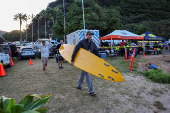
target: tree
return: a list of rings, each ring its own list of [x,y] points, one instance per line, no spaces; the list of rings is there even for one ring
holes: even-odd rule
[[[45,20],[45,39],[46,37],[46,19],[49,18],[51,19],[52,18],[51,14],[48,13],[48,9],[46,10],[42,10],[40,14],[41,15],[40,18],[44,18]]]
[[[10,32],[5,32],[7,33],[3,34],[3,37],[6,39],[4,40],[11,41],[17,41],[20,36],[20,31],[18,30],[14,30]],[[23,34],[23,33],[22,32],[22,34]]]
[[[39,26],[40,14],[37,14],[35,18],[36,19],[38,20],[38,40],[39,38]]]
[[[22,34],[21,29],[22,21],[26,21],[26,14],[21,13],[17,13],[19,14],[14,15],[14,20],[17,21],[19,20],[20,22],[20,43],[22,43]]]
[[[27,22],[30,18],[30,15],[26,15],[26,42],[27,40]]]
[[[119,29],[121,28],[120,19],[121,17],[119,13],[115,9],[114,11],[114,7],[104,8],[101,7],[96,3],[92,0],[84,0],[85,21],[85,28],[88,29],[97,29],[101,32],[100,33],[101,36],[106,35],[106,34],[111,32],[112,30]],[[82,8],[82,4],[81,0],[80,1],[76,1],[73,3],[68,7],[68,11],[66,14],[66,19],[67,23],[66,24],[67,32],[69,33],[74,32],[74,31],[83,29],[83,21]],[[60,35],[64,34],[63,29],[64,29],[63,18],[63,12],[59,12],[56,16],[56,21],[54,25],[53,26],[53,31],[56,35]]]

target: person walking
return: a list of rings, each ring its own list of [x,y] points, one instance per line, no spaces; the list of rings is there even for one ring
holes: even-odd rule
[[[43,70],[45,74],[47,74],[46,69],[47,64],[49,56],[49,48],[53,47],[52,46],[52,44],[51,44],[49,39],[47,44],[45,41],[42,41],[42,45],[41,42],[38,38],[38,42],[39,42],[41,43],[36,45],[39,49],[40,47],[41,53],[41,60],[43,64]]]
[[[74,65],[74,60],[76,55],[80,48],[82,48],[98,56],[99,57],[100,57],[98,52],[96,44],[92,41],[92,35],[95,35],[90,31],[89,30],[86,34],[86,39],[81,40],[75,47],[72,55],[71,61],[71,65]],[[86,83],[88,87],[89,91],[89,94],[92,96],[98,95],[94,92],[93,93],[93,88],[91,79],[89,73],[86,72],[82,70],[77,84],[77,89],[83,90],[85,89],[80,86],[82,86],[84,77],[86,78]]]
[[[63,68],[62,64],[63,64],[64,59],[60,54],[59,49],[61,46],[62,44],[63,46],[63,40],[60,40],[60,44],[57,45],[57,52],[58,64],[58,69],[59,69]]]

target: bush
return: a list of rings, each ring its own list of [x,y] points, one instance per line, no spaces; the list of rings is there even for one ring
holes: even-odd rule
[[[15,104],[15,100],[11,98],[7,98],[3,96],[0,96],[0,113],[46,113],[48,110],[48,108],[42,108],[43,105],[46,104],[51,96],[52,95],[46,95],[42,97],[38,96],[40,95],[34,94],[32,95],[27,95],[21,100],[19,104]],[[38,97],[37,101],[36,99],[35,101],[34,97]],[[34,98],[34,102],[33,100]]]
[[[144,76],[145,76],[149,79],[150,79],[155,82],[160,83],[170,83],[170,74],[166,74],[160,69],[154,69],[147,71],[141,73],[144,74]]]

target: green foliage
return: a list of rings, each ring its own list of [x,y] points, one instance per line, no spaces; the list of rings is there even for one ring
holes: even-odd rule
[[[49,110],[46,108],[42,108],[43,105],[46,104],[51,96],[52,95],[46,95],[42,97],[41,97],[38,95],[36,94],[32,94],[34,95],[27,95],[21,100],[19,104],[15,104],[15,100],[11,98],[7,98],[3,96],[0,96],[0,113],[45,113]],[[34,100],[34,96],[35,97],[39,98],[36,100]]]
[[[92,0],[84,0],[84,4],[85,18],[86,29],[99,29],[100,31],[100,35],[102,36],[116,29],[120,29],[121,27],[120,20],[121,16],[120,15],[113,7],[105,8],[100,7],[99,5]],[[66,14],[66,23],[67,33],[69,33],[74,32],[74,31],[83,29],[83,23],[82,6],[82,2],[80,1],[75,1],[75,2],[71,4],[68,8],[68,12]],[[64,23],[63,25],[64,17],[63,12],[59,12],[56,16],[56,21],[53,27],[53,32],[58,35],[64,34]]]
[[[7,33],[3,34],[3,37],[6,39],[4,40],[13,41],[19,41],[20,39],[20,31],[16,30],[14,30],[10,32],[5,32]]]
[[[162,110],[166,110],[166,108],[164,108],[164,107],[160,101],[155,101],[153,105]]]
[[[169,22],[170,14],[170,1],[166,0],[140,0],[142,1],[136,0],[84,0],[85,19],[86,29],[99,29],[101,37],[106,35],[115,30],[123,29],[128,30],[137,34],[141,34],[146,31],[154,33],[155,35],[169,39],[170,31],[169,33],[170,27],[170,20]],[[38,36],[38,19],[39,21],[39,25],[40,31],[39,38],[44,37],[44,31],[45,21],[44,17],[46,17],[47,31],[47,36],[53,32],[56,36],[60,35],[64,36],[64,25],[63,4],[63,0],[56,0],[58,1],[51,2],[46,9],[41,11],[38,15],[42,15],[40,20],[37,16],[33,19],[34,35],[34,40],[36,40]],[[65,0],[66,12],[66,26],[67,34],[71,33],[77,30],[83,29],[82,1],[80,0]],[[28,40],[31,41],[32,26],[32,22],[28,28]],[[57,38],[53,36],[53,39]],[[55,24],[52,23],[55,22]]]
[[[147,71],[141,73],[144,74],[144,76],[145,76],[149,79],[150,79],[155,82],[160,83],[166,83],[170,84],[170,74],[166,74],[160,69],[154,69]]]

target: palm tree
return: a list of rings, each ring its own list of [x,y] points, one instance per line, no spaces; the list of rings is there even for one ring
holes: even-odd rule
[[[33,22],[34,16],[33,13],[31,17],[32,19],[32,43],[33,41]]]
[[[55,8],[47,7],[46,11],[48,12],[49,16],[49,18],[53,20],[53,26],[55,22],[55,16],[54,18],[55,14],[56,13],[60,11],[59,7],[53,7]],[[52,26],[51,29],[52,34],[53,36]]]
[[[46,37],[46,20],[48,17],[52,17],[50,16],[52,15],[48,14],[47,10],[42,10],[40,14],[41,15],[40,18],[44,18],[45,20],[45,39]]]
[[[26,15],[26,42],[27,40],[27,22],[30,18],[30,15]]]
[[[37,14],[35,18],[36,19],[38,20],[38,40],[39,38],[39,26],[40,14]]]
[[[21,29],[22,21],[26,21],[26,14],[21,13],[17,13],[19,14],[14,15],[14,20],[17,21],[19,20],[20,22],[20,45],[22,42],[22,34]]]

